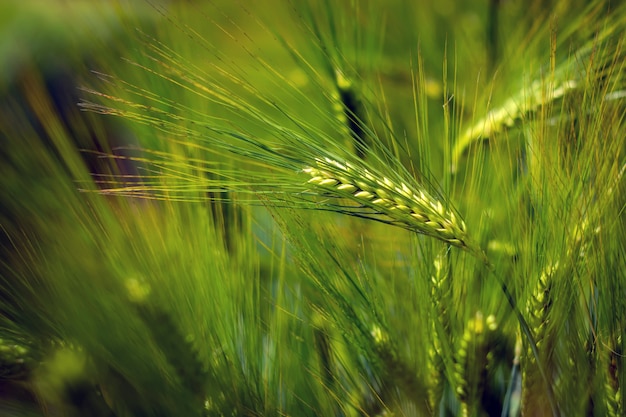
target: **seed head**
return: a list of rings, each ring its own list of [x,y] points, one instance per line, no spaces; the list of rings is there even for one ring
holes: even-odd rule
[[[342,163],[328,158],[316,159],[316,167],[304,167],[303,171],[311,176],[307,183],[323,189],[338,198],[347,198],[363,207],[371,210],[370,216],[384,216],[388,222],[416,232],[433,237],[471,252],[482,253],[476,246],[471,245],[466,229],[465,223],[452,211],[446,208],[441,201],[434,198],[424,189],[414,188],[403,182],[395,182],[387,177],[374,174],[366,168],[356,166],[349,163]]]

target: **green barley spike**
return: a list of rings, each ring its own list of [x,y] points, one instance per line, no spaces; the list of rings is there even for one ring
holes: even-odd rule
[[[319,357],[320,370],[325,386],[330,389],[334,386],[334,380],[335,368],[333,358],[333,352],[329,335],[327,330],[321,318],[314,324],[313,333],[316,351]]]
[[[197,357],[192,346],[180,332],[177,325],[173,321],[171,316],[164,311],[155,307],[138,305],[137,309],[141,318],[146,322],[150,329],[154,338],[158,345],[165,354],[168,360],[177,372],[183,386],[192,393],[197,396],[201,396],[207,379],[204,367]]]
[[[552,303],[551,292],[553,276],[558,269],[558,263],[545,269],[541,274],[531,297],[528,301],[526,307],[530,327],[535,337],[536,347],[539,352],[545,351],[545,341]],[[536,401],[544,402],[538,397],[537,386],[541,386],[542,380],[538,372],[538,368],[537,359],[533,353],[530,345],[525,340],[525,354],[523,355],[522,372],[522,415],[527,415],[526,410],[531,411],[541,409],[541,405],[535,404]]]
[[[39,349],[32,349],[29,344],[17,341],[0,338],[0,380],[12,380],[19,381],[27,378],[35,366],[41,359]]]
[[[605,399],[607,410],[607,416],[611,417],[615,417],[623,415],[622,404],[622,393],[620,381],[620,371],[622,364],[622,359],[621,350],[618,346],[621,344],[619,339],[614,343],[612,345],[608,352],[608,363],[605,384]]]
[[[149,328],[156,343],[162,351],[180,379],[181,386],[197,400],[200,404],[204,402],[205,390],[209,377],[204,365],[198,357],[192,344],[182,333],[170,314],[157,306],[151,304],[149,299],[150,291],[149,286],[134,279],[128,279],[125,284],[129,300],[135,307],[139,316]],[[201,410],[201,405],[197,408]]]
[[[461,406],[461,416],[466,417],[481,415],[481,398],[486,386],[487,371],[492,358],[491,349],[491,340],[493,333],[497,328],[495,317],[490,315],[485,319],[481,312],[477,312],[474,318],[470,320],[460,341],[455,366],[455,390]]]
[[[469,252],[485,262],[486,258],[481,248],[471,241],[464,222],[453,210],[449,209],[439,200],[434,197],[423,187],[414,188],[403,182],[399,182],[373,172],[364,167],[348,162],[343,163],[327,158],[316,160],[316,166],[303,169],[311,178],[308,183],[326,190],[329,196],[349,199],[369,210],[367,217],[374,218],[422,234],[430,236]],[[365,213],[360,216],[366,217]]]
[[[428,398],[429,406],[433,413],[436,413],[443,394],[444,386],[443,370],[444,364],[440,351],[441,350],[437,336],[433,336],[432,346],[429,348],[428,355],[428,367],[429,371],[428,375],[429,379],[428,394]],[[433,335],[435,330],[433,329]]]
[[[360,159],[364,159],[368,144],[365,127],[363,123],[363,117],[362,104],[358,97],[354,83],[338,68],[335,72],[335,78],[336,94],[333,95],[335,100],[334,107],[337,117],[345,127],[345,134],[353,140],[349,147],[354,148],[354,154]]]
[[[450,326],[448,310],[450,303],[450,294],[451,288],[449,282],[449,271],[447,262],[449,252],[447,247],[436,258],[434,262],[435,271],[431,278],[431,301],[433,305],[434,316],[431,320],[432,336],[432,344],[429,349],[428,354],[429,386],[428,391],[429,405],[433,411],[437,410],[444,388],[444,365],[440,338],[444,337],[449,339],[450,335]],[[438,330],[439,325],[441,330]]]
[[[436,311],[438,319],[439,320],[443,330],[448,333],[450,329],[449,314],[448,310],[449,306],[449,299],[451,295],[450,275],[449,266],[449,247],[446,247],[442,252],[437,255],[434,262],[435,272],[431,278],[431,289],[432,301]]]
[[[424,394],[428,391],[423,382],[418,376],[415,370],[400,357],[397,348],[380,327],[376,326],[371,333],[374,343],[376,356],[382,365],[384,382],[384,395],[397,389],[401,391],[408,398],[413,400],[415,405],[426,415],[429,412],[427,400],[424,400]]]
[[[558,267],[558,263],[553,266],[543,271],[538,281],[535,289],[530,299],[527,304],[527,311],[530,318],[529,323],[535,335],[537,347],[539,347],[546,333],[546,327],[548,323],[548,317],[552,301],[550,296],[551,292],[552,278]]]

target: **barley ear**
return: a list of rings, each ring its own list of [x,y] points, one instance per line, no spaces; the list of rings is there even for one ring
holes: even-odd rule
[[[493,356],[491,349],[493,333],[497,328],[495,317],[490,315],[486,319],[481,312],[477,312],[474,318],[470,319],[462,336],[457,353],[455,368],[455,391],[461,405],[461,416],[466,417],[472,415],[480,415],[480,406],[482,394],[485,388],[488,368]]]
[[[537,79],[532,84],[529,89],[525,89],[506,101],[500,106],[488,112],[486,116],[465,130],[458,139],[452,151],[450,172],[456,173],[461,158],[466,151],[476,142],[490,139],[496,134],[520,125],[532,113],[554,101],[563,97],[579,87],[575,80],[565,80],[555,85],[545,86]]]
[[[359,212],[358,216],[374,219],[441,240],[442,241],[465,250],[486,261],[486,257],[480,248],[472,242],[466,230],[465,222],[457,215],[440,201],[431,196],[423,187],[414,187],[406,183],[390,179],[384,175],[376,174],[366,168],[348,162],[342,163],[328,158],[316,159],[316,166],[303,168],[303,172],[312,176],[308,183],[324,191],[324,196],[349,199],[358,206],[352,208],[363,208],[366,212]]]
[[[388,336],[380,327],[376,326],[371,333],[374,343],[375,354],[382,367],[384,381],[383,385],[385,390],[394,389],[398,389],[408,398],[415,399],[415,404],[423,415],[429,414],[429,408],[425,394],[427,389],[422,379],[418,377],[417,372],[405,361],[401,358],[396,345],[390,340]]]
[[[535,337],[535,346],[538,352],[544,352],[551,347],[545,346],[550,314],[552,303],[551,291],[553,276],[556,272],[558,268],[558,263],[547,268],[541,273],[534,290],[526,305],[527,314],[529,318],[528,323]],[[539,394],[544,383],[548,384],[540,374],[541,370],[539,361],[532,349],[531,342],[526,340],[522,364],[522,415],[526,416],[537,410],[545,409],[545,403]],[[548,414],[548,410],[544,411]]]
[[[446,247],[442,252],[438,254],[434,262],[434,273],[431,278],[431,300],[432,304],[431,331],[432,338],[428,353],[428,394],[429,404],[432,410],[437,410],[443,394],[445,373],[442,349],[441,343],[443,338],[450,341],[450,320],[448,308],[451,304],[451,292],[449,264],[449,251]]]
[[[2,369],[2,378],[5,380],[19,380],[26,377],[31,371],[38,361],[37,355],[33,351],[27,344],[0,338],[0,369]]]
[[[623,416],[622,401],[622,395],[620,376],[621,370],[623,365],[622,360],[621,341],[621,337],[617,337],[609,346],[608,355],[608,361],[604,386],[605,390],[605,401],[607,409],[607,416],[612,417]]]
[[[157,306],[150,297],[151,289],[149,285],[135,278],[131,278],[124,281],[127,292],[127,297],[137,312],[142,321],[146,324],[155,342],[163,353],[176,373],[181,385],[199,404],[204,401],[204,389],[209,376],[205,366],[199,358],[193,345],[193,340],[189,340],[181,331],[170,313]]]
[[[335,69],[335,82],[336,90],[333,95],[333,107],[338,119],[342,124],[344,128],[344,136],[351,139],[348,147],[354,150],[354,153],[360,160],[365,158],[368,145],[368,140],[365,126],[362,120],[363,115],[362,104],[358,97],[355,85],[340,69]]]

